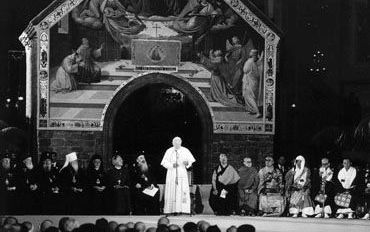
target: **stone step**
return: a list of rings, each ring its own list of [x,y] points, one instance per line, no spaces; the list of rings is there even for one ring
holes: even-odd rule
[[[83,83],[79,83],[78,89],[81,90],[108,90],[113,91],[117,88],[122,84],[128,82],[125,80],[117,80],[119,79],[113,80],[115,79],[111,80],[107,79],[105,80],[101,80],[100,82],[96,83],[89,83],[91,84]],[[210,83],[208,82],[192,82],[193,85],[201,89],[210,89]]]
[[[103,108],[84,108],[56,107],[51,107],[50,110],[50,118],[54,119],[65,120],[72,120],[70,119],[77,120],[98,120],[101,118],[102,114]]]
[[[88,108],[72,107],[54,106],[50,108],[50,116],[52,119],[65,120],[100,120],[102,115],[103,108]],[[214,118],[215,122],[233,122],[237,123],[238,122],[243,123],[247,121],[261,121],[261,119],[254,116],[256,115],[251,115],[244,111],[232,112],[218,111],[213,108],[214,112]],[[219,107],[219,104],[215,103],[211,103],[211,107]]]
[[[116,75],[102,74],[102,76],[101,78],[103,81],[108,80],[118,80],[125,81],[129,80],[129,79],[138,74],[129,75],[125,73],[124,75]],[[185,77],[190,81],[193,82],[201,82],[210,83],[210,78],[206,77],[205,78],[199,77],[195,77],[191,75],[185,75],[183,74],[180,76]]]

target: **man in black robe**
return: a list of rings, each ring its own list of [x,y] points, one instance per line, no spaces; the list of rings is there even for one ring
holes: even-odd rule
[[[40,162],[39,175],[39,188],[41,199],[41,213],[45,215],[46,214],[62,214],[61,207],[61,193],[59,179],[58,180],[59,171],[56,166],[53,165],[53,158],[54,152],[43,152],[41,156]]]
[[[60,172],[60,178],[63,195],[64,196],[65,212],[67,214],[85,214],[86,193],[85,188],[86,182],[86,178],[83,171],[79,166],[76,152],[73,152],[67,155],[66,154],[66,159],[65,163]]]
[[[20,177],[20,182],[22,209],[22,213],[27,214],[38,214],[40,209],[39,206],[39,191],[38,174],[36,169],[33,164],[32,160],[32,156],[30,154],[26,154],[22,159],[23,163],[23,166],[21,170]]]
[[[7,214],[16,214],[19,206],[18,191],[19,193],[19,175],[15,168],[11,164],[11,153],[6,153],[1,157],[0,178],[0,215]]]
[[[111,214],[127,215],[131,213],[130,196],[130,180],[129,173],[127,167],[123,166],[123,160],[121,155],[115,154],[112,159],[113,168],[108,171],[107,176],[107,184],[108,198],[110,201],[109,205],[109,209]]]
[[[89,203],[90,213],[95,215],[104,214],[106,211],[106,196],[105,192],[106,188],[106,175],[104,171],[102,156],[98,155],[93,155],[90,161],[87,172],[87,186],[89,197],[90,205]]]
[[[134,208],[134,214],[139,215],[159,215],[159,191],[153,196],[148,195],[142,192],[146,189],[150,189],[151,190],[158,187],[150,166],[147,162],[144,155],[142,154],[137,157],[136,162],[134,165],[133,176],[133,183],[134,203],[135,201]]]

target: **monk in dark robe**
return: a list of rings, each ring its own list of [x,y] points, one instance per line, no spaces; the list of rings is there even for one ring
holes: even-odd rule
[[[53,152],[43,152],[40,161],[39,184],[41,200],[41,212],[43,215],[50,214],[62,214],[62,203],[61,205],[62,196],[59,179],[59,171],[56,166],[53,165]]]
[[[147,162],[144,155],[140,154],[137,158],[134,167],[133,174],[134,200],[135,204],[134,205],[134,214],[139,215],[159,215],[159,191],[153,196],[148,195],[142,192],[146,189],[151,189],[158,188],[157,183],[152,172],[151,167]]]
[[[117,154],[112,157],[113,168],[108,171],[107,176],[107,183],[108,197],[110,201],[109,205],[110,213],[115,214],[123,215],[127,215],[131,213],[130,196],[130,180],[129,173],[127,167],[123,166],[123,160],[121,155]]]
[[[87,171],[87,187],[89,203],[90,213],[94,215],[104,214],[107,208],[106,205],[106,175],[104,171],[102,156],[98,155],[93,155],[90,160],[89,165]]]
[[[252,159],[249,157],[245,157],[243,161],[243,165],[238,171],[240,178],[239,183],[238,181],[239,203],[240,211],[241,215],[255,215],[257,210],[257,202],[258,200],[257,191],[259,183],[259,179],[257,170],[252,166]]]
[[[62,190],[64,196],[65,212],[67,214],[85,214],[86,192],[86,178],[83,170],[79,167],[77,158],[77,154],[74,152],[66,155],[66,159],[65,163],[60,172],[60,178]]]
[[[240,178],[236,170],[232,166],[228,164],[228,159],[226,154],[221,153],[219,157],[220,163],[214,170],[212,177],[212,188],[209,201],[210,205],[212,209],[216,215],[229,215],[235,212],[237,207],[237,183]]]
[[[39,214],[39,199],[40,201],[39,195],[39,183],[38,174],[36,169],[33,164],[31,155],[27,154],[23,159],[23,167],[20,174],[20,182],[22,209],[24,214]]]
[[[0,176],[0,215],[9,214],[16,214],[18,210],[19,204],[18,194],[19,188],[19,175],[15,168],[11,164],[11,153],[6,153],[1,157]]]

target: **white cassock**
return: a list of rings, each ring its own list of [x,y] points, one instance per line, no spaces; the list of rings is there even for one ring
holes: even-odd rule
[[[188,179],[187,170],[195,161],[194,157],[188,149],[184,147],[181,147],[176,151],[174,147],[170,147],[166,152],[162,160],[161,165],[167,169],[166,181],[164,199],[165,199],[164,210],[164,214],[173,213],[190,213],[190,197],[189,184]],[[179,166],[176,168],[172,167],[174,163],[178,163]],[[189,162],[187,166],[182,163],[185,161]]]

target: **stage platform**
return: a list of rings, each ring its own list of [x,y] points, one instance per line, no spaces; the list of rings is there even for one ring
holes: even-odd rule
[[[233,225],[238,226],[242,224],[251,224],[255,226],[257,232],[314,232],[318,231],[329,232],[338,232],[342,231],[349,232],[370,232],[370,220],[364,220],[354,219],[350,220],[346,219],[327,219],[305,218],[272,217],[253,217],[231,216],[200,215],[188,216],[182,216],[170,216],[169,219],[171,224],[177,224],[181,226],[189,221],[197,222],[200,220],[208,221],[212,225],[218,225],[222,232],[225,232],[227,228]],[[142,221],[149,227],[156,225],[157,221],[160,216],[71,216],[80,222],[79,224],[95,222],[96,219],[103,217],[110,221],[114,220],[120,223],[135,222]],[[30,221],[37,227],[44,219],[51,219],[56,226],[59,220],[62,216],[36,216],[16,216],[19,221]]]

